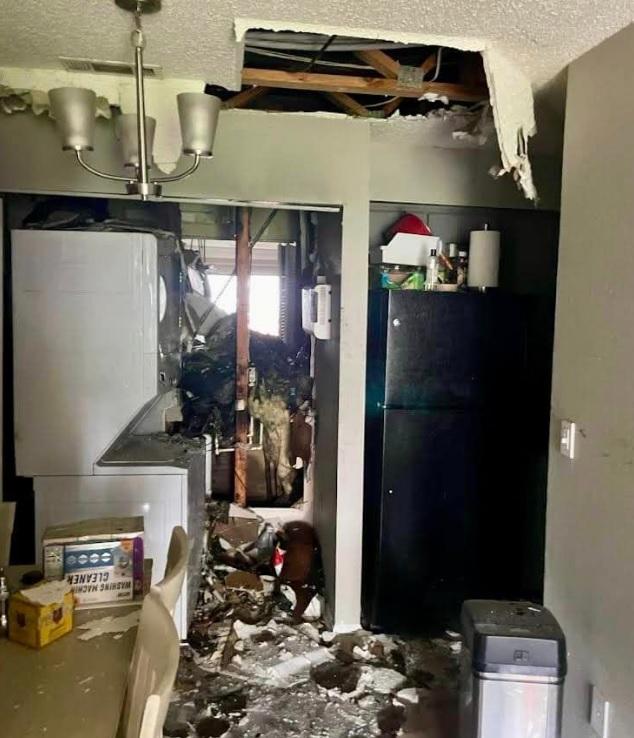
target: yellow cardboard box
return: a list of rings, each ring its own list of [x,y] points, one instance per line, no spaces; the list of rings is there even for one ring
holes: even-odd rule
[[[73,627],[73,619],[74,601],[72,591],[62,593],[58,601],[43,604],[34,600],[30,590],[25,590],[31,597],[26,596],[21,592],[13,594],[9,601],[9,639],[34,648],[41,648],[71,631]]]

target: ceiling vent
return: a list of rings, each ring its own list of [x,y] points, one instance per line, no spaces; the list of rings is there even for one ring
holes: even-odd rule
[[[134,76],[134,65],[126,62],[110,61],[83,58],[65,57],[58,57],[64,69],[69,72],[78,72],[104,74],[124,76],[130,77]],[[144,64],[144,76],[148,78],[162,78],[162,67],[158,65]]]

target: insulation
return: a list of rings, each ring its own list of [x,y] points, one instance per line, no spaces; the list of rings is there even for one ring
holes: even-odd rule
[[[8,114],[30,110],[36,115],[49,112],[50,108],[48,93],[40,90],[34,89],[16,88],[6,85],[0,85],[0,110],[5,113]],[[97,97],[97,117],[111,118],[111,112],[110,105],[105,97]]]

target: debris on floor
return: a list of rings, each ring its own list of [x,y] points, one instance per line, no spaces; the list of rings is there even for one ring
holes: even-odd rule
[[[307,586],[303,599],[311,598],[309,609],[318,607],[320,585],[310,532],[302,529],[299,540],[308,546],[298,562],[287,558],[292,550],[283,532],[254,516],[248,519],[230,517],[228,504],[212,503],[209,507],[209,543],[198,606],[182,656],[174,694],[163,733],[173,738],[287,738],[354,738],[408,736],[412,738],[455,738],[456,731],[459,636],[453,633],[440,638],[409,640],[361,631],[343,634],[331,633],[319,617],[309,620],[297,616],[293,588],[285,594],[281,584],[284,567],[293,571]],[[277,573],[273,562],[283,562]],[[278,544],[288,547],[280,552]]]
[[[137,626],[139,622],[140,610],[136,610],[123,616],[108,616],[101,618],[91,620],[76,627],[80,630],[87,631],[78,637],[79,640],[90,640],[96,637],[107,634],[112,634],[115,638],[120,637],[129,630]]]

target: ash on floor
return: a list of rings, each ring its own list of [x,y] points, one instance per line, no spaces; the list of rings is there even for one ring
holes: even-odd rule
[[[174,694],[163,733],[174,738],[287,738],[353,738],[405,736],[412,738],[457,738],[458,657],[461,647],[459,635],[448,633],[442,638],[409,640],[361,631],[349,634],[329,633],[320,617],[296,623],[291,616],[292,601],[274,583],[269,551],[265,551],[266,526],[254,516],[249,522],[228,517],[228,506],[214,504],[210,508],[209,556],[203,574],[199,605],[190,632],[189,645],[184,646]],[[307,614],[317,610],[312,605]]]

